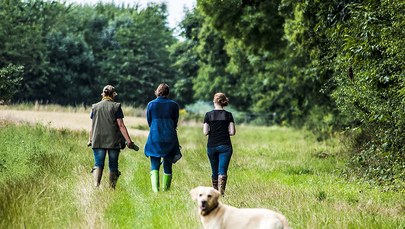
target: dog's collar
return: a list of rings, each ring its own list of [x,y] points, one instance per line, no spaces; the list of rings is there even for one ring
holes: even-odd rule
[[[214,210],[219,207],[219,201],[213,208],[209,209],[208,209],[205,211],[201,211],[201,215],[204,216],[208,215]]]

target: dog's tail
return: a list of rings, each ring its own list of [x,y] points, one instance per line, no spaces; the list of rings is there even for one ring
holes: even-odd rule
[[[284,229],[290,229],[288,222],[285,216],[279,213],[275,212],[276,215],[278,219],[282,222],[283,228]]]

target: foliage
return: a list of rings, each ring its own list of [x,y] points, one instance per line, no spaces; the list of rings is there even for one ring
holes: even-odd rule
[[[57,15],[53,12],[60,7],[58,3],[47,3],[38,1],[1,0],[0,9],[0,16],[3,20],[0,20],[0,67],[4,67],[12,64],[20,66],[24,66],[24,72],[21,90],[16,95],[16,99],[24,99],[34,97],[37,99],[44,99],[43,94],[41,90],[46,87],[48,81],[47,74],[47,63],[45,43],[46,28],[52,28],[56,20]],[[38,15],[42,15],[40,18]]]
[[[0,9],[0,68],[12,64],[24,66],[24,72],[21,90],[15,95],[15,100],[38,101],[72,105],[84,103],[89,105],[99,99],[101,88],[106,84],[113,84],[117,89],[120,95],[119,100],[136,106],[145,105],[147,101],[154,97],[153,92],[155,88],[161,81],[173,86],[175,72],[172,67],[172,61],[169,48],[174,44],[175,39],[167,24],[167,8],[165,4],[149,4],[145,9],[140,9],[136,6],[117,6],[110,4],[99,4],[95,6],[60,3],[55,1],[39,1],[1,0]]]
[[[23,66],[15,66],[10,64],[5,68],[1,68],[0,71],[0,104],[3,103],[7,103],[13,96],[17,91],[21,83],[23,71],[24,70]]]
[[[405,3],[400,1],[387,1],[371,2],[367,1],[347,5],[350,15],[350,21],[343,21],[337,31],[330,35],[331,39],[342,40],[341,49],[337,50],[336,65],[336,80],[338,87],[333,95],[341,111],[348,114],[359,122],[360,134],[356,137],[370,139],[360,146],[355,154],[353,162],[354,168],[359,166],[365,170],[365,174],[373,180],[379,183],[396,183],[400,180],[405,180],[405,150],[404,146],[405,138],[403,131],[405,127],[405,95],[403,91],[405,87],[405,78],[403,62],[405,55],[403,48],[405,44],[404,35],[405,15],[393,13],[405,10]]]
[[[167,47],[171,46],[175,40],[166,25],[166,9],[165,5],[160,6],[156,5],[149,5],[149,7],[143,10],[138,13],[124,14],[115,19],[115,23],[109,26],[107,30],[114,31],[113,37],[120,47],[108,52],[108,56],[103,58],[109,60],[103,65],[107,72],[107,79],[120,89],[122,95],[119,99],[140,105],[155,97],[153,92],[159,83],[164,82],[172,85],[174,72],[170,66],[172,64]]]
[[[176,96],[176,100],[180,105],[181,107],[185,107],[185,105],[190,104],[194,101],[193,79],[198,75],[198,71],[200,67],[199,64],[200,59],[196,50],[198,43],[198,35],[201,28],[202,20],[202,16],[195,9],[191,11],[185,11],[185,16],[183,20],[180,24],[182,30],[181,34],[185,39],[184,41],[180,41],[173,45],[171,49],[171,58],[175,60],[173,66],[176,71],[176,81],[173,88],[173,91]]]
[[[331,1],[321,3],[317,1],[309,1],[293,4],[289,1],[284,1],[286,7],[294,8],[294,17],[290,19],[292,41],[302,50],[307,53],[311,60],[310,66],[316,66],[315,71],[329,73],[328,82],[331,87],[327,88],[341,114],[351,119],[337,119],[338,123],[361,131],[349,136],[356,138],[353,148],[353,158],[351,162],[355,170],[371,181],[381,184],[396,184],[405,180],[405,166],[403,141],[405,137],[400,133],[404,128],[404,96],[400,93],[404,86],[404,71],[402,65],[404,52],[401,48],[404,44],[403,36],[404,16],[395,12],[405,7],[402,1],[383,1]]]
[[[330,77],[329,73],[328,77],[318,76],[319,71],[308,67],[309,59],[307,54],[297,51],[292,43],[291,38],[288,19],[280,9],[282,5],[279,1],[244,1],[240,2],[234,1],[199,1],[199,6],[206,16],[206,22],[220,32],[224,39],[226,53],[229,59],[224,65],[227,72],[234,77],[226,76],[227,80],[222,79],[221,83],[227,85],[226,89],[232,97],[236,97],[236,107],[244,111],[248,110],[254,114],[263,117],[270,113],[275,113],[274,118],[269,124],[275,122],[281,124],[289,123],[298,126],[302,126],[313,107],[321,106],[332,107],[334,106],[326,92],[320,91]],[[215,80],[209,79],[210,83],[218,81],[217,77]],[[208,63],[214,62],[206,58]],[[201,81],[206,82],[207,78]]]

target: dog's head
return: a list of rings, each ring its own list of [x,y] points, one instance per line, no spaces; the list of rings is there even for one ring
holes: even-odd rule
[[[190,193],[192,200],[197,202],[200,214],[202,215],[206,215],[208,214],[214,209],[218,206],[219,202],[218,200],[220,196],[220,192],[215,189],[211,187],[206,187],[200,186],[191,190]]]

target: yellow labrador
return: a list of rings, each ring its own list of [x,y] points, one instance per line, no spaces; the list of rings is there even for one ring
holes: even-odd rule
[[[286,217],[279,213],[267,209],[253,208],[236,208],[222,203],[218,200],[220,196],[220,192],[211,187],[206,187],[200,186],[191,190],[190,192],[192,199],[198,203],[198,209],[202,223],[205,229],[259,229],[289,229],[289,226]]]

